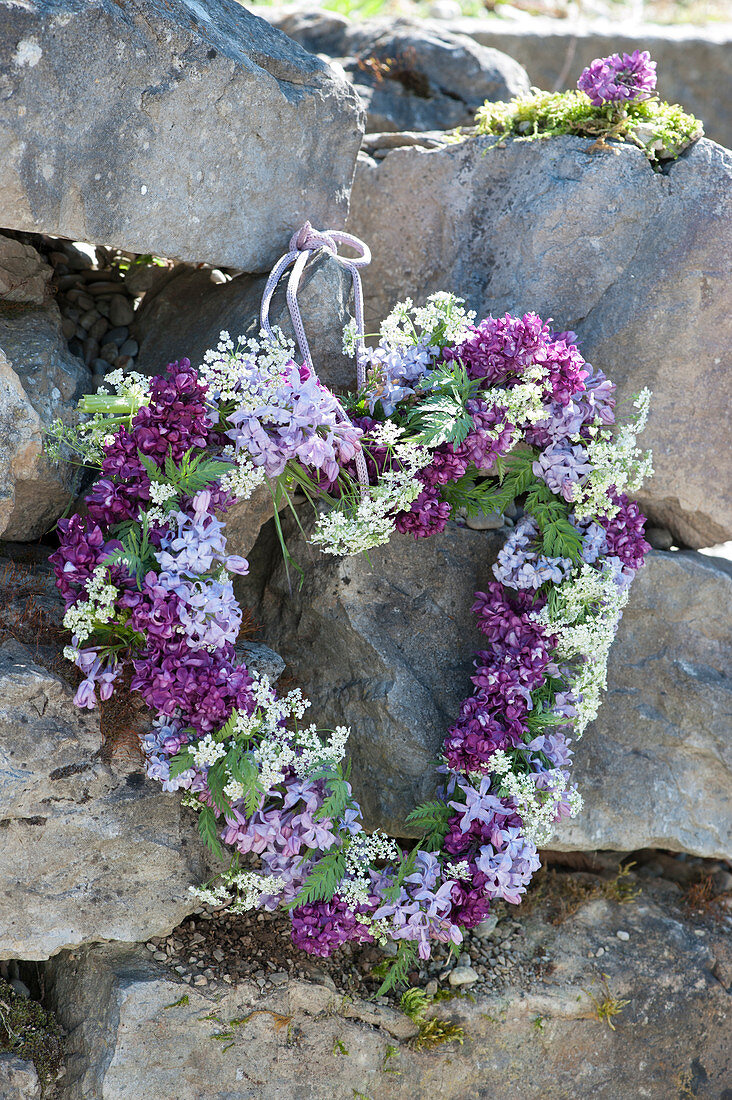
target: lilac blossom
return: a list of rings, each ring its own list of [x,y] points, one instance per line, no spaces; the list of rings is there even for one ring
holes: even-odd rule
[[[552,443],[539,456],[533,464],[533,473],[544,481],[552,492],[563,497],[568,503],[575,499],[576,487],[584,482],[592,469],[586,448],[568,443]]]
[[[297,460],[303,465],[321,471],[329,482],[336,481],[342,464],[352,460],[360,446],[361,430],[347,419],[338,400],[308,369],[290,362],[276,380],[269,374],[258,377],[255,372],[248,381],[249,397],[247,404],[234,411],[228,418],[234,427],[226,433],[233,443],[237,454],[244,449],[255,465],[262,466],[271,479],[282,474],[288,461]]]
[[[373,414],[379,401],[385,416],[392,416],[398,403],[415,394],[414,385],[433,368],[435,349],[413,344],[391,347],[382,342],[374,349],[365,349],[363,359],[367,372],[367,393],[369,410]]]
[[[532,517],[524,515],[499,552],[497,562],[493,567],[494,577],[509,588],[535,590],[547,583],[560,584],[568,576],[572,569],[572,560],[567,558],[551,558],[539,553],[537,540],[538,528]]]
[[[646,98],[656,89],[656,62],[651,61],[649,52],[636,49],[632,54],[615,54],[593,60],[589,66],[583,70],[577,83],[579,90],[587,94],[593,106],[599,107],[606,103],[618,103],[635,101]]]

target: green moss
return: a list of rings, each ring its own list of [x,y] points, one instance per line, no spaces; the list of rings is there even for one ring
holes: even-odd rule
[[[38,1002],[21,997],[7,981],[0,979],[0,1051],[9,1052],[21,1059],[34,1063],[41,1084],[42,1095],[47,1096],[56,1079],[63,1060],[63,1043],[61,1030],[54,1016],[43,1008]]]
[[[703,135],[702,123],[677,105],[664,102],[655,97],[625,105],[607,104],[600,107],[593,106],[585,93],[579,91],[543,92],[535,89],[529,94],[515,97],[508,102],[486,103],[476,113],[477,134],[505,137],[528,141],[569,134],[594,139],[589,151],[609,148],[607,140],[631,143],[643,150],[653,164],[665,159],[675,159],[683,149]]]

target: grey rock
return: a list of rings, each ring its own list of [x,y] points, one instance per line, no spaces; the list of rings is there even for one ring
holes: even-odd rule
[[[549,846],[561,850],[664,848],[709,857],[732,858],[732,822],[729,810],[729,791],[732,780],[732,749],[729,716],[732,711],[732,689],[729,677],[729,655],[732,649],[729,609],[732,604],[732,566],[720,560],[691,552],[652,552],[636,578],[609,662],[608,690],[598,717],[576,746],[573,774],[586,803],[577,819],[562,822]]]
[[[256,671],[261,676],[267,676],[272,684],[276,684],[285,669],[285,662],[281,656],[264,644],[250,641],[239,641],[236,645],[236,652],[245,662],[249,671]]]
[[[54,234],[131,251],[233,266],[250,271],[268,270],[294,229],[308,218],[318,225],[341,227],[347,212],[349,187],[361,134],[361,112],[353,89],[328,66],[232,0],[40,0],[36,3],[4,5],[0,41],[0,95],[6,107],[0,129],[0,224],[13,228]]]
[[[102,760],[98,712],[81,712],[71,704],[73,692],[60,678],[34,661],[29,650],[14,641],[0,646],[0,784],[3,806],[3,846],[0,858],[0,957],[43,960],[64,948],[95,940],[132,941],[166,934],[195,907],[187,889],[207,876],[206,858],[189,813],[141,774],[139,761],[113,767]]]
[[[334,18],[331,13],[297,11],[283,15],[273,8],[268,19],[310,51],[336,57],[353,83],[367,110],[367,132],[444,129],[473,124],[475,109],[486,100],[501,100],[529,90],[528,76],[516,61],[498,51],[480,46],[471,38],[459,35],[421,19],[376,20],[353,24]]]
[[[0,1053],[0,1100],[41,1100],[41,1087],[37,1072],[32,1062],[24,1060],[9,1053]]]
[[[127,339],[119,348],[119,355],[128,355],[134,357],[139,350],[137,342],[133,339]]]
[[[242,275],[224,284],[212,283],[209,271],[180,266],[159,281],[154,289],[147,294],[135,320],[134,333],[140,347],[136,368],[150,374],[161,371],[167,363],[186,356],[195,366],[200,363],[206,350],[217,346],[221,329],[229,332],[234,341],[239,336],[258,336],[260,329],[259,311],[266,278]],[[350,318],[351,275],[336,259],[321,251],[308,262],[301,281],[298,301],[317,372],[328,385],[340,389],[354,388],[355,383],[355,363],[342,355],[343,328]],[[290,339],[294,337],[286,302],[287,275],[277,288],[270,309],[270,323],[280,327]]]
[[[34,539],[50,528],[69,502],[73,490],[74,472],[70,464],[53,465],[43,453],[42,432],[54,418],[69,419],[82,393],[87,390],[90,382],[89,370],[69,351],[61,330],[61,320],[57,308],[52,304],[46,307],[17,310],[0,310],[0,537],[16,541]]]
[[[584,357],[613,378],[624,401],[647,384],[654,393],[651,421],[641,442],[654,450],[655,474],[644,489],[640,502],[654,523],[668,528],[682,545],[698,547],[726,541],[732,528],[729,408],[731,371],[725,369],[732,340],[728,287],[732,271],[732,154],[704,139],[657,175],[639,150],[624,145],[616,153],[587,154],[588,141],[564,136],[539,143],[510,143],[499,149],[483,138],[433,150],[414,148],[392,149],[381,161],[360,157],[352,198],[350,229],[370,243],[375,261],[365,273],[368,332],[407,293],[419,303],[437,289],[449,289],[465,297],[480,316],[532,310],[578,332]],[[699,415],[693,402],[699,394],[712,395]]]
[[[264,636],[276,648],[312,702],[312,719],[328,729],[340,723],[352,727],[349,748],[353,761],[354,790],[370,827],[378,826],[403,837],[413,832],[403,821],[416,803],[432,796],[436,783],[433,762],[470,686],[473,652],[482,645],[470,611],[474,593],[492,580],[491,567],[504,538],[492,532],[475,532],[450,524],[443,533],[417,543],[410,536],[395,534],[389,544],[370,552],[371,565],[364,556],[339,559],[319,553],[291,531],[287,546],[304,574],[301,586],[291,567],[289,579],[275,545],[261,541],[250,556],[251,576],[240,581],[239,596],[264,626]]]
[[[673,544],[673,537],[670,531],[664,527],[647,526],[645,532],[646,539],[654,549],[663,550],[670,550]]]
[[[534,17],[525,22],[491,19],[459,19],[450,25],[454,31],[471,36],[479,43],[505,52],[526,68],[532,84],[546,90],[574,87],[580,73],[593,59],[618,52],[630,52],[639,47],[649,50],[657,65],[659,95],[672,103],[678,103],[703,121],[708,138],[732,148],[732,120],[727,106],[732,98],[732,30],[729,22],[718,24],[711,22],[703,26],[683,25],[633,24],[612,22],[573,21],[571,26],[560,20]]]
[[[678,1081],[695,1081],[696,1096],[710,1100],[723,1095],[728,1073],[729,995],[712,971],[727,950],[723,933],[713,924],[707,937],[697,937],[673,907],[678,895],[660,891],[622,907],[600,899],[583,905],[558,927],[539,908],[522,919],[526,960],[538,954],[552,959],[552,969],[539,981],[527,983],[515,975],[500,994],[471,990],[471,996],[440,1003],[434,1013],[465,1029],[465,1045],[445,1047],[442,1057],[401,1042],[394,1073],[385,1085],[384,1052],[398,1018],[405,1022],[400,1041],[414,1034],[414,1025],[394,1009],[337,993],[323,985],[291,979],[264,994],[253,981],[202,989],[184,985],[140,947],[92,947],[52,959],[48,976],[53,1004],[67,1033],[68,1070],[62,1085],[61,1100],[171,1100],[197,1100],[201,1096],[242,1100],[349,1100],[354,1093],[397,1100],[459,1100],[486,1095],[493,1100],[542,1100],[555,1096],[567,1100],[616,1100],[637,1095],[640,1080],[646,1100],[666,1100],[679,1094]],[[591,996],[603,1000],[603,973],[610,995],[626,1002],[611,1029],[598,1018]],[[224,1029],[217,1021],[248,1019],[246,1027],[232,1027],[232,1046],[223,1053],[211,1035]],[[620,921],[632,933],[628,943],[620,945],[614,935]],[[600,962],[594,957],[599,942],[617,944]],[[349,1052],[348,1057],[332,1057],[336,1040]],[[288,1026],[277,1027],[277,1017],[286,1017]]]
[[[129,326],[132,322],[134,318],[134,310],[128,300],[120,295],[116,295],[110,299],[110,305],[109,320],[114,327]]]
[[[33,247],[6,235],[0,233],[0,298],[8,302],[38,305],[42,305],[51,297],[49,284],[53,273],[51,268]]]

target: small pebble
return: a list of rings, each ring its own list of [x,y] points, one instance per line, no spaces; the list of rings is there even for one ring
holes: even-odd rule
[[[605,952],[605,948],[603,947],[599,947],[595,953],[596,957],[601,957],[603,956]]]
[[[127,326],[119,326],[109,330],[106,337],[111,341],[120,346],[129,338],[129,330]]]
[[[706,931],[703,929],[694,929],[694,934],[699,937],[703,937],[706,935]]]
[[[482,513],[477,516],[468,516],[466,520],[466,524],[468,528],[478,531],[491,530],[497,530],[504,526],[504,517],[502,513],[498,512],[493,512],[489,513]]]
[[[449,976],[449,982],[451,986],[456,987],[470,985],[479,980],[479,974],[470,966],[458,966],[453,969]]]
[[[428,981],[425,987],[425,993],[429,996],[433,996],[437,993],[438,989],[438,983],[436,980],[432,979]]]
[[[167,954],[162,951],[156,950],[154,953],[155,960],[162,962],[167,962],[168,958]]]
[[[620,930],[616,932],[617,938],[622,941],[628,941],[630,938],[630,934],[626,931]]]
[[[110,301],[110,311],[109,318],[113,326],[120,326],[129,325],[134,318],[134,311],[132,307],[126,299],[120,295],[115,295]]]
[[[197,975],[193,980],[193,984],[200,987],[207,986],[208,980],[205,976],[201,975]]]
[[[119,347],[119,355],[128,355],[133,357],[137,355],[139,348],[137,341],[133,339],[128,339]]]

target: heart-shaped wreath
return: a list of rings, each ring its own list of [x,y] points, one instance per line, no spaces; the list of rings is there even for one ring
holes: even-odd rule
[[[184,358],[153,379],[114,372],[105,380],[112,388],[82,400],[83,423],[62,433],[61,446],[73,448],[102,472],[86,499],[86,514],[59,521],[60,548],[51,556],[73,640],[64,653],[85,674],[74,701],[83,708],[109,698],[124,668],[155,717],[142,741],[149,775],[198,811],[200,833],[217,854],[232,848],[234,859],[214,884],[194,890],[203,901],[235,911],[283,906],[290,911],[294,944],[324,957],[346,941],[396,941],[398,950],[383,989],[403,979],[416,956],[429,957],[432,940],[460,944],[463,931],[485,918],[494,897],[518,904],[557,819],[578,812],[582,799],[568,781],[572,744],[597,713],[609,652],[631,581],[647,550],[639,507],[628,499],[651,468],[635,441],[646,419],[650,393],[640,393],[630,424],[614,430],[614,385],[582,359],[572,332],[555,332],[534,313],[475,321],[452,293],[435,294],[419,309],[407,298],[384,321],[376,346],[365,347],[359,268],[371,258],[365,245],[346,234],[315,232],[306,224],[272,272],[263,298],[261,338],[234,343],[225,332],[197,370]],[[237,661],[234,647],[242,619],[229,574],[248,572],[245,559],[227,554],[222,514],[264,482],[272,488],[276,512],[300,493],[319,513],[311,541],[327,553],[348,555],[387,542],[395,529],[422,538],[443,530],[452,512],[501,513],[517,500],[523,512],[494,565],[495,579],[472,605],[488,647],[476,655],[474,685],[444,743],[437,797],[408,816],[424,837],[408,851],[381,832],[366,834],[344,764],[348,729],[322,731],[304,723],[308,703],[298,689],[278,697],[271,683]],[[308,257],[324,248],[353,273],[357,319],[346,330],[343,347],[357,358],[358,392],[341,401],[317,378],[297,305],[297,284]],[[300,350],[268,325],[268,308],[277,281],[292,264],[287,297]],[[338,255],[339,243],[355,248],[355,261]]]

